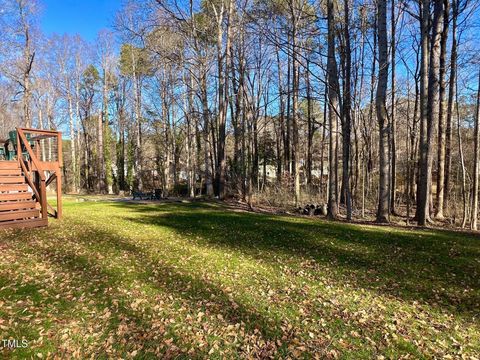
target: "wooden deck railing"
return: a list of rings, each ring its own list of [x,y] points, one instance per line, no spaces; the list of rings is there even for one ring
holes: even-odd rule
[[[62,215],[62,184],[61,169],[63,165],[61,132],[55,131],[24,128],[17,128],[17,157],[27,181],[32,190],[36,200],[40,205],[42,218],[46,219],[49,215],[60,219]],[[55,181],[56,185],[57,204],[56,209],[48,203],[47,196],[47,187]]]

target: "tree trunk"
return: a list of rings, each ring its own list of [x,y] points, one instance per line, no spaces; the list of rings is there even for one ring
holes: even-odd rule
[[[104,152],[103,145],[103,122],[102,109],[97,118],[97,153],[98,151],[97,158],[97,176],[98,174],[97,183],[97,191],[100,193],[104,193],[104,187],[105,189],[104,182],[105,177],[104,174],[104,156],[103,150]]]
[[[285,169],[288,174],[290,183],[290,176],[292,175],[291,142],[291,85],[292,80],[291,79],[291,57],[287,55],[287,70],[286,93],[286,99],[287,97],[286,106],[286,130],[285,153]],[[290,36],[288,36],[287,48],[290,41]],[[288,48],[288,53],[291,50]]]
[[[454,100],[456,91],[457,61],[457,29],[458,7],[457,0],[452,0],[452,40],[450,62],[449,92],[448,96],[447,115],[446,121],[445,158],[444,192],[446,195],[444,201],[444,211],[449,209],[450,172],[452,160],[452,121],[454,109]]]
[[[395,209],[396,199],[396,157],[397,153],[396,144],[396,76],[396,28],[395,5],[395,0],[392,0],[391,9],[391,68],[392,66],[391,75],[391,107],[390,130],[390,139],[391,157],[390,176],[391,180],[390,185],[390,213],[395,215],[396,211]]]
[[[327,113],[328,105],[328,87],[329,86],[325,85],[324,92],[324,98],[323,119],[323,123],[322,125],[323,127],[321,144],[320,159],[320,184],[319,182],[320,190],[319,188],[320,197],[323,201],[324,192],[323,191],[324,169],[324,161],[325,143],[327,127],[327,121],[328,111]]]
[[[279,183],[282,175],[282,170],[285,171],[287,162],[287,146],[285,122],[285,105],[283,85],[283,79],[282,75],[283,71],[281,67],[280,55],[280,51],[277,45],[276,48],[276,56],[278,79],[279,105],[279,109],[280,125],[281,140],[283,145],[283,154],[278,153],[278,157],[282,156],[282,158],[279,158],[277,168],[277,176]]]
[[[373,38],[372,61],[371,83],[370,86],[370,99],[369,106],[368,123],[364,122],[364,140],[366,147],[366,185],[365,196],[367,197],[371,190],[371,173],[373,170],[373,148],[372,129],[374,125],[374,112],[373,114],[375,95],[376,69],[377,59],[377,51],[378,43],[377,45],[378,35],[378,23],[377,12],[375,12],[375,25],[373,29]]]
[[[105,168],[104,147],[104,125],[108,126],[108,114],[107,116],[108,109],[107,86],[107,72],[104,67],[103,72],[102,102],[102,107],[100,115],[98,121],[98,153],[99,158],[98,164],[99,172],[98,170],[99,178],[98,180],[99,184],[99,189],[101,193],[106,193],[106,172]]]
[[[312,165],[313,159],[312,155],[313,145],[313,138],[315,130],[314,122],[312,118],[312,102],[310,80],[310,62],[307,58],[306,64],[307,63],[305,76],[306,84],[307,108],[307,146],[306,179],[307,186],[311,188],[312,182]]]
[[[204,126],[203,132],[204,152],[205,173],[206,195],[211,198],[214,195],[212,178],[211,174],[210,153],[210,146],[211,146],[209,138],[210,132],[210,117],[208,105],[207,88],[207,79],[206,81],[207,74],[204,68],[201,77],[201,93],[202,111]]]
[[[456,82],[455,85],[455,103],[457,122],[457,126],[458,146],[460,159],[461,173],[462,182],[461,184],[461,188],[463,204],[463,217],[461,227],[465,228],[467,221],[468,214],[467,203],[466,178],[466,170],[464,154],[463,149],[463,144],[461,130],[461,123],[458,104],[458,87]]]
[[[443,26],[441,40],[440,63],[440,73],[439,77],[440,85],[439,94],[440,104],[439,113],[438,136],[437,150],[438,152],[437,171],[436,212],[436,218],[440,220],[444,218],[444,198],[445,190],[444,186],[445,182],[445,162],[446,150],[445,143],[446,139],[445,122],[446,105],[445,101],[446,83],[445,79],[446,67],[446,50],[448,34],[449,20],[449,0],[444,0],[444,11]]]
[[[298,50],[297,45],[297,13],[294,4],[291,4],[292,28],[292,73],[293,81],[292,112],[292,121],[293,141],[292,145],[293,157],[294,184],[295,206],[298,206],[300,199],[300,153],[299,140],[298,117],[298,108],[299,86],[299,66],[297,58],[297,54]]]
[[[338,108],[339,102],[339,89],[337,65],[335,51],[335,31],[334,8],[334,0],[328,0],[327,7],[328,35],[328,61],[327,65],[328,81],[329,115],[330,144],[329,151],[329,189],[328,194],[327,217],[335,220],[338,216],[337,193],[337,163],[335,159],[337,152],[337,120],[340,113]]]
[[[345,202],[347,209],[347,220],[352,220],[352,204],[350,184],[350,163],[351,141],[351,107],[351,58],[350,31],[349,0],[346,0],[344,4],[344,26],[345,48],[344,50],[345,62],[344,99],[341,120],[342,118],[342,137],[343,141],[342,152],[343,157],[342,162],[342,185],[345,196]]]
[[[188,105],[188,121],[187,128],[188,132],[187,137],[187,141],[192,143],[188,145],[188,159],[189,157],[188,166],[188,173],[189,195],[191,198],[195,197],[196,191],[196,160],[195,151],[197,147],[196,136],[194,129],[196,129],[196,118],[194,106],[194,101],[193,97],[194,91],[194,85],[193,78],[190,74],[189,79],[190,80],[189,85],[187,99]]]
[[[135,137],[135,141],[134,154],[135,152],[134,166],[136,179],[135,183],[138,190],[141,191],[143,190],[142,167],[142,152],[141,131],[142,131],[141,106],[140,83],[136,68],[136,63],[138,59],[135,58],[134,52],[132,47],[131,54],[133,79],[134,105],[135,131],[134,130]]]
[[[429,36],[430,8],[430,0],[421,0],[420,7],[421,56],[420,77],[420,134],[418,170],[417,199],[416,217],[419,224],[425,224],[428,216],[427,211],[428,196],[427,189],[427,174],[424,168],[427,164],[427,158],[428,146],[426,138],[427,136],[427,119],[428,115],[427,104],[428,82],[428,69],[429,65],[428,60],[429,42],[428,44]]]
[[[480,73],[479,71],[478,86],[477,95],[476,112],[474,130],[474,160],[473,179],[472,200],[471,223],[471,230],[477,230],[478,212],[478,200],[479,178],[479,149],[480,133],[479,129],[480,113]]]
[[[387,16],[387,7],[385,1],[377,1],[378,41],[379,65],[379,72],[376,97],[376,105],[377,119],[379,126],[379,185],[378,206],[376,220],[379,222],[389,222],[389,190],[388,171],[389,167],[388,148],[388,128],[386,102],[388,78],[388,61],[387,28],[386,24]]]
[[[75,132],[75,122],[74,117],[73,102],[70,85],[70,81],[66,81],[67,92],[67,96],[69,119],[69,125],[71,144],[70,152],[71,160],[72,185],[71,191],[76,194],[77,190],[77,178],[76,155]]]
[[[234,1],[229,1],[227,35],[225,51],[223,51],[223,20],[224,16],[223,1],[220,10],[216,12],[217,22],[217,57],[218,79],[218,102],[219,110],[218,119],[217,160],[217,190],[220,199],[224,199],[226,194],[225,184],[226,168],[226,156],[225,152],[226,130],[226,119],[228,99],[228,77],[224,76],[229,74],[228,65],[229,67],[230,46],[232,30],[233,12],[233,5]]]
[[[424,227],[429,219],[430,209],[429,203],[430,199],[432,178],[433,150],[433,144],[434,134],[437,127],[439,112],[439,80],[441,29],[443,25],[443,0],[434,0],[434,15],[432,25],[432,34],[430,52],[430,57],[428,81],[427,121],[426,136],[422,153],[423,153],[420,182],[419,186],[421,190],[419,194],[418,205],[418,224]]]
[[[412,165],[410,157],[413,149],[410,146],[410,141],[412,130],[410,122],[410,88],[409,77],[407,80],[407,98],[406,121],[406,127],[407,135],[405,140],[406,158],[406,184],[405,188],[406,202],[406,224],[409,225],[410,218],[411,190],[411,183],[410,178],[411,180]]]

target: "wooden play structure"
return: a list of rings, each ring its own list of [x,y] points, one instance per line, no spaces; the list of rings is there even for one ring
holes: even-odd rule
[[[0,229],[9,228],[27,228],[48,226],[48,215],[59,219],[62,215],[62,181],[61,172],[63,164],[62,155],[62,141],[61,132],[46,130],[18,128],[9,133],[9,138],[0,143]],[[47,188],[54,184],[56,188],[56,208],[47,202]]]

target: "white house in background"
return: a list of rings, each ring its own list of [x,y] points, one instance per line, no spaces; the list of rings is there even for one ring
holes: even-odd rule
[[[180,170],[182,171],[179,171],[178,175],[179,179],[183,181],[187,181],[188,179],[188,172],[184,170]]]
[[[276,175],[277,169],[275,165],[266,165],[266,176],[267,180],[271,181],[276,179]],[[263,178],[264,174],[264,166],[262,165],[261,164],[258,168],[260,178]]]
[[[266,177],[268,181],[272,181],[276,180],[277,171],[277,167],[274,165],[267,165],[266,168]],[[315,162],[313,165],[312,174],[312,178],[315,179],[320,179],[322,172],[320,168],[320,163],[316,164]],[[323,176],[327,176],[328,174],[328,162],[324,160],[323,169]],[[258,169],[259,173],[259,177],[261,178],[263,177],[264,167],[263,165],[259,165]],[[303,164],[301,164],[301,169],[302,173],[304,171]]]

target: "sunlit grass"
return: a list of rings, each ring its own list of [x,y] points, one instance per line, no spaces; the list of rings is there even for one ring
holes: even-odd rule
[[[314,357],[371,358],[381,355],[394,358],[410,354],[414,358],[476,356],[480,355],[480,328],[478,319],[480,306],[480,238],[457,233],[426,231],[417,232],[383,227],[368,227],[306,219],[230,211],[218,204],[200,203],[143,204],[119,202],[86,201],[78,202],[71,198],[65,202],[63,221],[52,221],[48,229],[3,232],[0,242],[0,338],[28,339],[29,348],[3,351],[4,356],[18,358],[53,355],[83,358],[96,354],[101,357],[174,358]]]

